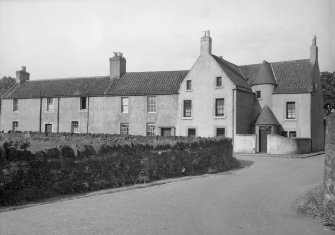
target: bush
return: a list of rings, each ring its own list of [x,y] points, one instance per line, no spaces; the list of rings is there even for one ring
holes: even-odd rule
[[[325,201],[324,194],[324,190],[323,186],[320,186],[314,189],[305,196],[304,201],[302,205],[298,207],[298,212],[304,215],[310,216],[314,218],[321,223],[326,226],[328,226],[332,229],[335,230],[335,201]]]

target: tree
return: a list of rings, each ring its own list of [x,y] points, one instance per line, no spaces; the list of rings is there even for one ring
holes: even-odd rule
[[[324,109],[327,115],[328,115],[331,113],[332,109],[335,109],[335,72],[332,73],[328,72],[321,72],[321,82],[323,91]]]
[[[9,89],[15,84],[16,80],[13,78],[9,76],[4,76],[0,81],[0,96],[1,96]]]

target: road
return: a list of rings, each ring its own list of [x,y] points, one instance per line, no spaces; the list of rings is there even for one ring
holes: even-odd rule
[[[309,190],[322,182],[324,157],[320,156],[303,159],[280,158],[253,156],[243,156],[238,159],[253,161],[253,165],[233,172],[210,175],[184,180],[180,179],[173,182],[161,185],[113,193],[103,194],[71,200],[57,202],[0,213],[0,234],[111,234],[190,234],[257,235],[313,235],[334,234],[334,231],[328,230],[312,219],[298,215],[294,208],[295,200]]]

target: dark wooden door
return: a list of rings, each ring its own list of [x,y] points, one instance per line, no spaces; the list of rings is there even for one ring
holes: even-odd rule
[[[271,134],[271,127],[260,127],[259,134],[259,148],[260,152],[267,152],[267,135],[270,134]]]
[[[52,124],[45,124],[45,132],[50,133],[52,132]]]
[[[171,136],[171,128],[161,128],[161,136]]]

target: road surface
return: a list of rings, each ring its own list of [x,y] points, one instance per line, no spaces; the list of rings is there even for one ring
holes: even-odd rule
[[[231,173],[225,173],[192,178],[187,180],[178,180],[174,182],[156,186],[120,192],[104,194],[52,203],[10,211],[4,211],[0,213],[0,234],[130,234],[190,234],[251,235],[314,235],[335,234],[312,219],[298,215],[294,208],[294,201],[310,189],[320,184],[323,177],[323,156],[312,157],[307,159],[269,158],[257,156],[244,156],[238,158],[255,162],[251,166]]]

